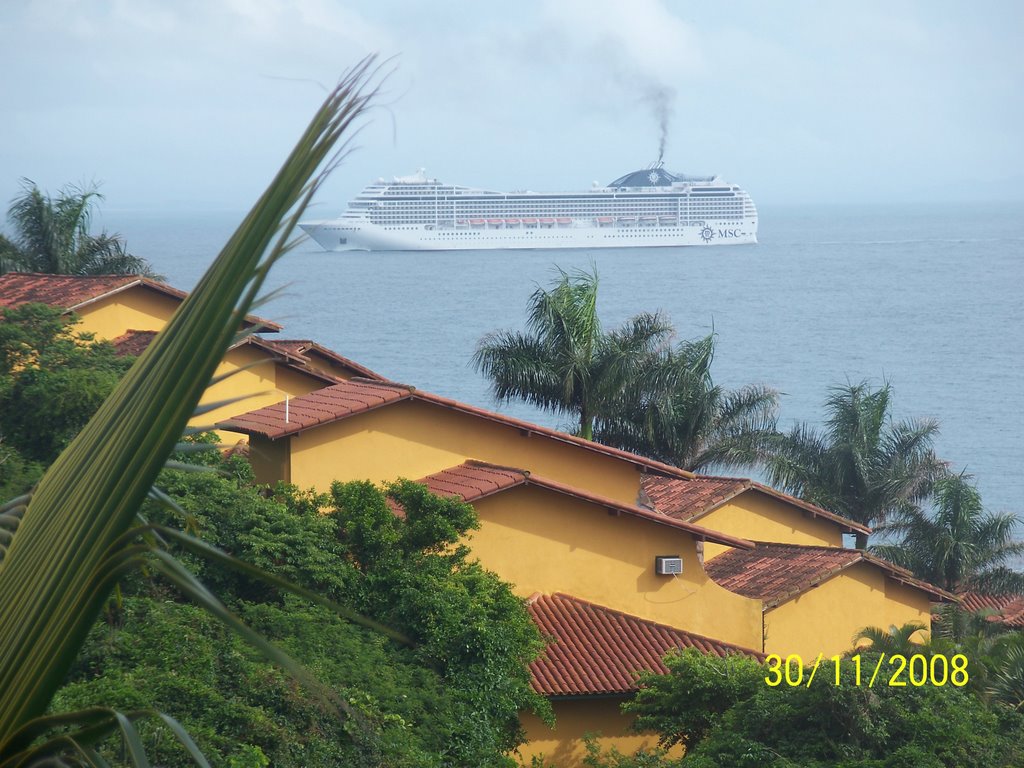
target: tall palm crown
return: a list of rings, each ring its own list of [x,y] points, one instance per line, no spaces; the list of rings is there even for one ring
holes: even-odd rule
[[[870,527],[913,508],[930,493],[934,483],[945,471],[945,464],[934,455],[933,442],[938,432],[938,423],[931,419],[893,422],[890,414],[891,388],[889,383],[874,390],[865,382],[834,388],[826,404],[827,417],[824,431],[818,431],[805,424],[796,425],[789,434],[779,434],[762,447],[760,459],[772,484],[799,497]],[[867,546],[867,535],[857,533],[857,547]]]
[[[90,234],[93,205],[103,198],[95,188],[63,187],[55,199],[45,194],[31,181],[23,180],[23,194],[13,200],[7,214],[16,235],[13,240],[0,235],[0,271],[23,271],[75,275],[120,274],[152,274],[152,269],[146,261],[129,253],[121,237],[103,232],[97,235]]]
[[[573,415],[578,419],[580,436],[593,439],[595,420],[606,416],[620,395],[644,369],[643,361],[668,341],[673,329],[659,313],[644,313],[631,318],[618,330],[603,332],[597,313],[598,278],[596,273],[577,271],[571,274],[559,269],[559,278],[551,290],[539,288],[531,295],[526,333],[506,331],[490,333],[482,339],[473,357],[474,366],[491,380],[493,394],[500,400],[520,399],[552,412]]]
[[[597,434],[599,442],[642,454],[696,472],[711,465],[726,466],[750,465],[756,461],[758,444],[775,432],[779,394],[773,389],[759,385],[748,385],[736,390],[728,390],[714,383],[710,372],[715,350],[715,337],[713,333],[701,339],[681,342],[675,347],[662,350],[645,361],[643,374],[636,379],[645,389],[626,394],[616,409],[601,421]]]
[[[895,543],[872,548],[881,556],[911,570],[919,577],[953,592],[972,591],[985,594],[1024,593],[1024,574],[1009,568],[1008,562],[1024,553],[1024,542],[1015,541],[1014,534],[1023,521],[1009,513],[989,513],[984,510],[979,492],[965,473],[941,478],[935,485],[933,511],[930,515],[918,509],[907,509],[887,528]]]

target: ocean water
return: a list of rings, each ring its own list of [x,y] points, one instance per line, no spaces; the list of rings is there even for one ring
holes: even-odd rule
[[[468,364],[478,339],[491,330],[522,327],[529,294],[551,282],[556,269],[596,268],[600,277],[599,314],[609,329],[640,311],[666,311],[683,339],[714,331],[718,338],[714,375],[726,387],[761,382],[782,391],[782,423],[820,422],[829,387],[851,381],[892,382],[897,418],[934,417],[940,421],[939,455],[975,476],[987,509],[1024,513],[1021,466],[1024,460],[1024,203],[995,205],[762,207],[758,245],[701,248],[380,253],[327,253],[310,240],[285,257],[272,274],[269,287],[284,292],[257,312],[286,326],[281,338],[311,338],[391,378],[435,393],[557,427],[561,419],[521,404],[495,405],[485,382]],[[103,225],[126,236],[131,251],[150,260],[172,285],[190,290],[242,217],[240,213],[142,215],[107,210]]]

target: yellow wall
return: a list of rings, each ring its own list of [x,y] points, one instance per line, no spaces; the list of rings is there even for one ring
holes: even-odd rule
[[[658,745],[657,735],[648,733],[636,734],[628,731],[634,716],[623,715],[619,709],[625,699],[616,697],[570,699],[553,701],[552,705],[556,718],[555,728],[551,729],[533,714],[525,713],[520,717],[529,743],[521,747],[517,755],[520,762],[527,767],[534,756],[543,757],[546,765],[570,768],[581,766],[585,752],[583,738],[587,733],[600,734],[598,741],[603,750],[614,747],[624,754],[631,754],[640,748],[653,749]],[[669,752],[670,757],[677,758],[682,756],[683,748],[675,748]]]
[[[819,517],[813,517],[802,509],[757,491],[748,490],[711,512],[693,521],[698,524],[713,530],[756,541],[765,541],[803,545],[842,546],[842,531],[835,523]],[[727,549],[721,545],[707,543],[706,556],[711,559]]]
[[[892,625],[899,626],[912,621],[930,626],[930,606],[927,594],[887,578],[879,568],[863,563],[859,563],[765,614],[765,652],[785,655],[796,653],[812,663],[819,653],[829,656],[846,652],[853,647],[853,636],[865,626],[876,626],[887,630]]]
[[[634,464],[535,434],[526,436],[518,429],[421,401],[403,401],[292,436],[292,483],[325,491],[333,480],[366,480],[381,482],[403,477],[415,480],[462,463],[469,458],[529,470],[541,476],[631,504],[636,502],[641,475]],[[254,446],[264,441],[253,439]],[[263,477],[261,481],[276,479]]]
[[[517,594],[562,592],[617,610],[749,648],[760,649],[762,602],[731,593],[710,580],[698,561],[696,542],[689,533],[626,515],[611,515],[602,507],[534,486],[520,486],[474,502],[482,527],[471,534],[470,546],[483,565],[514,585]],[[677,577],[654,574],[655,555],[681,555],[684,573]]]
[[[216,384],[204,393],[201,404],[243,398],[193,419],[190,425],[206,427],[235,415],[276,403],[288,398],[306,394],[327,385],[322,379],[269,360],[271,353],[248,345],[244,345],[228,351],[214,376],[237,371],[232,377]],[[97,338],[112,340],[131,330],[162,330],[182,301],[142,287],[135,287],[87,305],[76,312],[82,320],[79,330],[95,333]],[[223,441],[230,444],[246,439],[246,435],[224,431],[217,431]]]
[[[192,426],[207,426],[245,412],[277,403],[288,397],[295,397],[306,394],[328,385],[321,379],[268,359],[270,353],[254,346],[244,345],[229,350],[214,376],[221,376],[230,372],[236,372],[232,376],[207,389],[201,400],[201,404],[212,403],[242,397],[243,399],[220,407],[191,420]],[[218,431],[225,443],[234,443],[247,437],[239,433]]]
[[[83,320],[79,330],[96,333],[97,338],[111,340],[131,330],[161,330],[169,320],[180,304],[180,300],[137,285],[95,302],[90,303],[74,311]]]

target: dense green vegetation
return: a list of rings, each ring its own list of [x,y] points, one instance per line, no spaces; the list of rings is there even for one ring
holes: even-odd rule
[[[1024,714],[1004,706],[987,706],[976,695],[950,685],[921,687],[856,684],[856,668],[852,661],[842,662],[838,687],[832,665],[809,686],[767,686],[764,667],[744,657],[721,659],[688,650],[669,659],[670,675],[644,675],[642,691],[625,708],[637,715],[636,727],[657,731],[666,746],[679,743],[688,747],[685,758],[673,761],[659,754],[625,756],[595,753],[588,763],[596,768],[668,768],[673,765],[688,768],[907,768],[977,768],[1018,766],[1024,761]],[[866,653],[861,664],[872,669],[874,658]]]
[[[95,186],[81,188],[72,186],[62,188],[55,199],[44,193],[31,180],[23,179],[23,193],[11,202],[7,216],[15,235],[12,240],[0,233],[0,274],[11,271],[77,275],[136,274],[152,275],[151,266],[143,259],[129,253],[121,237],[104,231],[96,236],[90,232],[94,204],[103,198]]]
[[[137,575],[122,585],[121,597],[93,629],[65,687],[56,695],[55,708],[66,709],[102,704],[121,709],[153,707],[173,713],[190,732],[214,765],[328,766],[496,766],[513,764],[502,754],[519,744],[519,709],[546,711],[546,702],[531,691],[526,664],[541,648],[540,638],[522,604],[502,582],[470,560],[458,539],[477,522],[471,507],[432,496],[416,483],[398,483],[389,489],[390,497],[401,504],[405,517],[395,516],[382,491],[364,483],[338,485],[322,497],[283,487],[268,495],[249,483],[249,467],[242,458],[223,460],[208,458],[221,473],[165,471],[159,483],[188,515],[180,520],[164,506],[150,503],[143,512],[150,520],[188,528],[209,542],[240,558],[379,619],[409,635],[416,645],[410,649],[251,578],[227,572],[180,552],[193,571],[241,617],[308,667],[322,682],[341,693],[357,715],[343,720],[311,690],[303,688],[160,580]],[[188,764],[187,754],[165,733],[149,729],[150,759],[167,766]]]
[[[77,319],[53,308],[37,304],[29,304],[0,313],[0,501],[27,491],[41,476],[43,468],[53,461],[66,444],[78,433],[128,369],[132,360],[117,357],[111,343],[98,341],[75,330]]]

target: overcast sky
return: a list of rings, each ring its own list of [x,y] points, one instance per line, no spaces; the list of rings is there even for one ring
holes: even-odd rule
[[[320,194],[324,212],[340,210],[350,196],[377,177],[409,174],[420,166],[444,181],[496,189],[579,189],[656,161],[660,138],[657,95],[664,95],[668,121],[665,166],[693,174],[716,173],[747,188],[758,203],[1024,199],[1024,2],[820,1],[521,0],[517,3],[314,0],[5,0],[0,7],[0,202],[5,208],[24,176],[53,191],[66,182],[102,181],[106,210],[247,208],[280,164],[330,83],[368,52],[394,57],[386,94],[357,140],[358,149]]]

